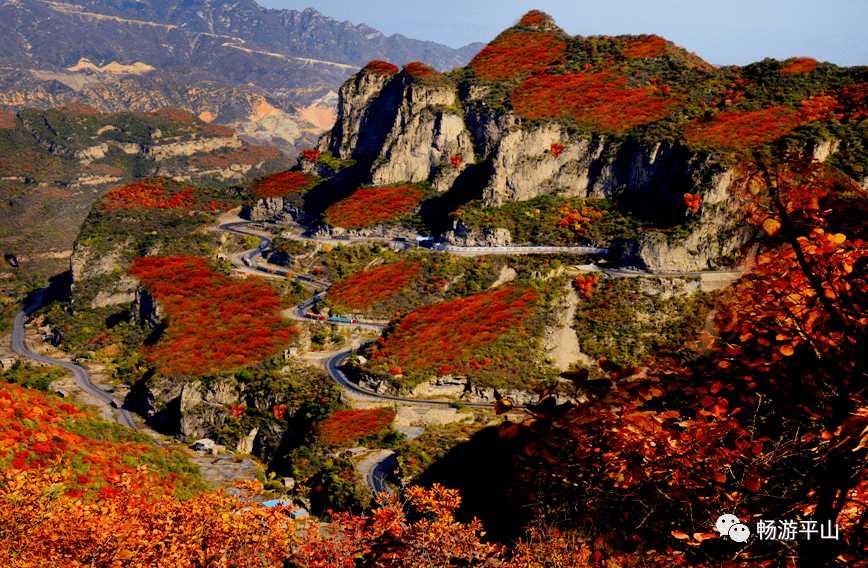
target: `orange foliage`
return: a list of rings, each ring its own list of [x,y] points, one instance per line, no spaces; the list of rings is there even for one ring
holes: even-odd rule
[[[311,186],[316,182],[316,178],[300,172],[283,172],[266,176],[256,181],[253,186],[253,190],[254,194],[257,199],[286,196]]]
[[[422,190],[412,185],[393,187],[377,187],[361,189],[329,207],[323,215],[328,224],[349,229],[356,229],[373,225],[398,217],[410,211],[417,206],[423,195]]]
[[[491,291],[441,304],[423,306],[414,310],[405,316],[382,342],[378,341],[372,353],[373,360],[400,368],[435,371],[445,365],[465,359],[474,351],[518,327],[532,312],[536,307],[538,295],[535,289],[524,286],[507,286]]]
[[[626,58],[652,58],[660,56],[664,53],[666,45],[666,39],[656,36],[651,36],[629,42],[626,47],[620,51]]]
[[[517,24],[519,26],[539,26],[547,23],[551,23],[551,18],[546,14],[538,10],[531,10],[522,17]]]
[[[817,67],[817,61],[813,58],[793,58],[785,62],[781,67],[780,72],[788,75],[808,73],[815,70]]]
[[[835,97],[826,95],[820,93],[819,95],[810,97],[799,102],[800,107],[799,111],[801,116],[801,121],[808,122],[814,120],[824,120],[830,118],[839,107],[840,105]],[[840,114],[834,117],[839,119],[844,116]]]
[[[423,63],[417,62],[408,63],[404,68],[405,72],[410,76],[414,78],[422,78],[434,76],[438,74],[433,68]]]
[[[164,373],[187,375],[220,372],[264,359],[286,344],[298,331],[279,316],[281,304],[274,290],[265,282],[259,279],[239,281],[211,271],[204,259],[193,257],[174,256],[138,258],[129,271],[141,280],[142,284],[164,307],[170,323],[161,340],[146,351],[146,359],[160,366]]]
[[[574,281],[574,286],[580,291],[581,291],[586,298],[591,298],[591,291],[594,285],[600,280],[598,275],[583,277],[585,276],[578,276]]]
[[[690,143],[728,150],[742,150],[780,138],[798,125],[800,121],[800,115],[795,109],[785,106],[776,106],[767,108],[749,111],[729,111],[721,112],[708,121],[695,121],[687,125],[684,136]]]
[[[66,492],[72,496],[93,495],[107,489],[106,479],[119,473],[129,474],[135,483],[142,484],[145,478],[132,467],[120,463],[119,455],[139,456],[144,454],[165,452],[165,450],[142,445],[134,442],[118,443],[92,438],[74,433],[77,422],[93,420],[88,414],[41,392],[0,382],[0,469],[12,468],[18,470],[38,469],[45,467],[54,460],[64,458],[79,469],[84,468],[88,472],[70,479],[66,484]],[[175,486],[173,477],[167,476],[160,480],[160,494],[172,494]]]
[[[164,187],[163,182],[171,180],[161,177],[154,177],[127,185],[109,192],[102,199],[101,209],[107,211],[113,211],[120,208],[127,209],[135,208],[154,209],[163,209],[186,208],[193,206],[193,195],[196,189],[182,184],[176,187],[170,188]]]
[[[320,153],[319,149],[304,149],[303,154],[306,160],[313,162],[318,161]]]
[[[453,165],[456,169],[459,167],[461,160],[461,156],[450,156],[450,160]]]
[[[336,412],[320,422],[315,427],[315,431],[324,445],[332,447],[344,447],[354,445],[361,439],[374,435],[383,430],[388,428],[395,416],[395,412],[389,406],[373,409],[341,410]]]
[[[56,467],[25,471],[13,469],[0,472],[0,565],[12,567],[39,566],[62,566],[66,568],[119,568],[123,566],[194,568],[227,568],[256,562],[256,566],[275,568],[284,566],[284,559],[292,554],[292,522],[278,509],[250,506],[250,499],[259,490],[249,483],[240,500],[221,493],[206,493],[185,501],[161,496],[160,485],[149,480],[147,470],[141,467],[132,475],[126,473],[110,475],[107,479],[111,489],[93,503],[61,495],[72,475],[69,470]]]
[[[660,90],[654,87],[636,88],[627,88],[625,76],[612,72],[597,73],[582,73],[558,75],[540,75],[529,78],[512,92],[512,100],[517,116],[532,120],[551,120],[563,116],[571,116],[577,123],[593,129],[605,132],[621,132],[643,124],[661,119],[671,113],[678,103],[662,95]]]
[[[362,69],[368,73],[383,75],[393,75],[399,73],[399,68],[396,66],[390,63],[378,60],[373,60]]]
[[[4,111],[0,111],[0,128],[4,128],[11,129],[17,127],[17,118],[14,114]]]
[[[551,145],[551,153],[553,157],[557,158],[563,150],[563,143],[559,142],[552,144]]]
[[[699,195],[693,195],[689,193],[684,193],[684,201],[691,213],[696,214],[699,209],[701,198]]]
[[[367,271],[355,273],[351,276],[332,285],[328,291],[328,298],[334,305],[354,309],[363,309],[382,302],[397,294],[412,282],[418,274],[421,268],[421,263],[406,260],[395,264],[383,266]]]
[[[478,78],[491,81],[508,80],[544,67],[564,56],[566,52],[566,44],[563,38],[556,33],[525,30],[517,30],[502,34],[478,53],[469,64]]]

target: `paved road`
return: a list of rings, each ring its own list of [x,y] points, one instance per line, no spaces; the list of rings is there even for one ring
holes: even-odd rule
[[[397,455],[395,452],[391,452],[369,469],[368,476],[368,482],[374,495],[377,496],[381,493],[386,493],[390,495],[396,495],[386,481],[390,472],[398,466]]]
[[[12,349],[21,355],[40,362],[64,367],[72,372],[76,383],[82,390],[108,403],[112,401],[114,397],[98,388],[90,382],[87,370],[77,365],[45,356],[33,353],[26,348],[24,341],[25,320],[27,316],[38,308],[42,301],[43,289],[37,292],[35,302],[15,317],[12,335]],[[126,409],[120,408],[118,412],[118,422],[132,429],[139,429],[131,415]]]
[[[344,361],[349,355],[353,348],[347,348],[331,357],[326,364],[327,370],[331,378],[344,389],[357,394],[378,399],[411,404],[419,406],[428,406],[432,407],[439,406],[452,406],[457,401],[441,400],[431,400],[385,395],[374,392],[363,388],[349,380],[340,368]],[[495,403],[474,403],[461,401],[464,406],[472,408],[493,408]],[[514,407],[517,409],[524,407]]]

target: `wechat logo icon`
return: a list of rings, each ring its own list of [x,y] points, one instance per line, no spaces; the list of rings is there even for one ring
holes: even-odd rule
[[[722,537],[727,536],[733,541],[741,543],[746,542],[750,536],[750,530],[745,524],[741,523],[735,515],[729,514],[724,514],[719,517],[716,522],[716,528]]]

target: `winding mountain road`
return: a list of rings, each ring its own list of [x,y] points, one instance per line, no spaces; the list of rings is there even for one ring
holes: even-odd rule
[[[25,347],[25,321],[27,316],[32,313],[41,305],[44,289],[37,291],[35,302],[24,310],[18,313],[14,320],[12,335],[12,350],[23,356],[43,363],[60,366],[72,372],[76,384],[84,391],[110,404],[115,397],[96,387],[90,380],[87,371],[80,366],[74,364],[31,352]],[[139,429],[130,412],[123,408],[117,408],[118,414],[118,422],[123,425],[135,430]]]

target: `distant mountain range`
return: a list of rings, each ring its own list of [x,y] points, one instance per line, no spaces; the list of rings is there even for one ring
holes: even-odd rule
[[[169,0],[141,1],[91,0],[78,3],[19,0],[0,5],[0,30],[5,40],[0,47],[0,108],[13,112],[24,106],[46,108],[78,101],[110,113],[125,110],[150,111],[168,106],[184,108],[209,121],[232,126],[251,142],[275,145],[293,153],[310,144],[334,121],[335,93],[343,81],[371,60],[380,59],[399,65],[419,60],[441,71],[464,66],[484,45],[478,42],[459,49],[397,35],[387,37],[369,26],[337,21],[310,8],[303,11],[266,9],[249,0],[229,4],[207,0]]]

